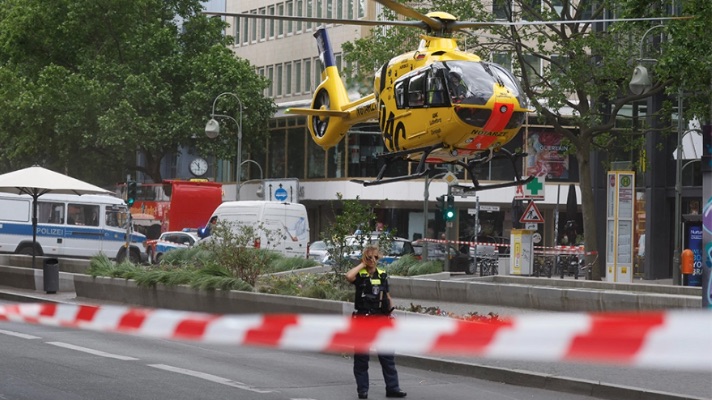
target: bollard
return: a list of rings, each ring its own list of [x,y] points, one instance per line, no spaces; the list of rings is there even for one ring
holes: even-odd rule
[[[53,294],[58,291],[59,283],[59,262],[57,258],[45,258],[43,266],[43,278],[44,290],[49,294]]]
[[[693,251],[689,249],[684,249],[681,254],[681,264],[682,282],[683,286],[686,286],[688,282],[689,276],[693,274],[694,270],[694,255]]]

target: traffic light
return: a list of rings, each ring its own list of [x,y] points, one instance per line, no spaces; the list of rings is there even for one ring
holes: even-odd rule
[[[445,216],[446,200],[445,201],[446,196],[444,195],[440,195],[442,196],[436,197],[437,203],[437,208],[440,213],[441,213],[443,217]]]
[[[137,196],[137,189],[138,183],[134,181],[131,180],[127,182],[127,197],[126,202],[129,207],[133,205],[136,200]]]
[[[448,194],[446,204],[444,211],[444,217],[447,222],[453,221],[455,219],[455,215],[454,196]]]

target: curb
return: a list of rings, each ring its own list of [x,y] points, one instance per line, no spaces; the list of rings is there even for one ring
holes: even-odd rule
[[[703,399],[698,397],[653,391],[642,389],[573,378],[548,375],[524,370],[508,369],[478,364],[459,362],[444,359],[406,355],[397,355],[397,364],[403,366],[449,374],[473,377],[484,380],[520,386],[568,393],[572,394],[588,396],[599,399],[624,400],[685,400],[689,399],[694,400]]]

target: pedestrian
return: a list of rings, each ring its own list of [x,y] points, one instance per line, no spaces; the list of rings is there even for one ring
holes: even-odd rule
[[[378,245],[367,245],[363,251],[361,263],[349,270],[346,274],[346,279],[355,286],[355,309],[354,316],[366,316],[373,315],[390,316],[392,310],[386,271],[377,268],[377,262],[380,257]],[[381,365],[386,387],[386,397],[404,398],[407,394],[400,389],[394,355],[378,353],[378,358]],[[357,385],[357,391],[359,399],[368,399],[369,377],[368,373],[369,359],[369,353],[355,353],[353,370]]]

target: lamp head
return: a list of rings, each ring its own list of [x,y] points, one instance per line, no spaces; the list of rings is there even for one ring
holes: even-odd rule
[[[635,67],[634,71],[633,76],[629,84],[629,87],[632,93],[636,95],[640,95],[648,91],[652,86],[652,84],[648,73],[647,68],[639,64]]]
[[[213,139],[219,136],[220,130],[220,126],[218,121],[213,118],[211,118],[207,123],[205,127],[205,133],[208,138]]]

